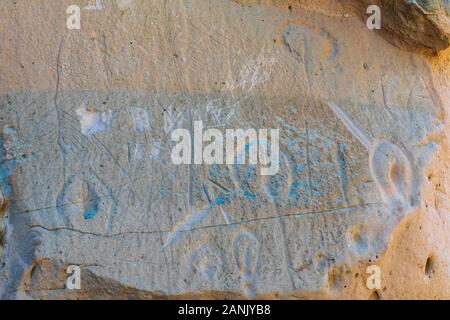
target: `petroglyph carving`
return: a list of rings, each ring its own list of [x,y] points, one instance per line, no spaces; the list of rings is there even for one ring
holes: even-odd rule
[[[145,157],[145,147],[146,145],[141,143],[137,143],[135,146],[134,157],[136,160],[143,160]]]
[[[77,176],[72,179],[68,180],[58,198],[57,202],[57,206],[60,213],[64,216],[69,213],[68,209],[66,207],[69,205],[76,205],[80,209],[81,213],[86,220],[92,219],[97,213],[99,205],[99,198],[93,187],[87,181]]]
[[[258,263],[259,258],[260,244],[258,240],[254,235],[247,231],[241,231],[236,237],[233,244],[235,260],[240,271],[243,293],[250,299],[256,296],[256,282]]]
[[[226,201],[224,198],[219,195],[215,195],[213,198],[211,197],[206,184],[203,184],[203,186],[204,192],[211,206],[218,206],[219,210],[221,213],[224,219],[225,223],[229,225],[232,223],[233,219],[232,215],[223,208],[222,205],[224,205]],[[223,190],[229,193],[230,191],[227,189],[223,189],[224,187],[213,180],[209,180],[209,181],[213,186],[218,187],[222,190]]]
[[[185,111],[181,112],[177,112],[176,109],[171,106],[170,107],[164,110],[164,130],[166,134],[169,134],[174,130],[181,127],[183,125],[185,117]]]
[[[288,155],[284,152],[280,152],[280,170],[278,174],[274,176],[261,176],[260,179],[262,188],[267,195],[270,202],[278,206],[289,201],[289,191],[291,190],[293,183],[293,168],[289,162]]]
[[[308,83],[309,90],[311,90],[314,82],[314,75],[321,71],[324,65],[332,65],[336,62],[339,53],[338,42],[329,32],[324,29],[317,29],[313,27],[290,25],[284,30],[282,37],[283,43],[298,63],[299,62],[304,68],[304,75]],[[320,59],[316,58],[319,54]]]
[[[190,262],[194,272],[200,275],[204,280],[208,282],[212,282],[216,278],[218,273],[223,269],[222,263],[222,259],[221,255],[214,252],[213,248],[209,245],[205,244],[196,249],[193,253],[190,258]]]
[[[169,235],[164,245],[164,247],[170,246],[173,242],[177,240],[183,233],[190,230],[204,220],[208,215],[210,211],[209,205],[208,207],[191,214],[187,215],[184,220],[180,221],[174,228],[174,230]]]
[[[333,111],[336,115],[346,127],[349,132],[368,150],[370,150],[374,144],[372,139],[369,137],[364,133],[362,131],[343,111],[337,104],[333,102],[329,102],[328,104],[329,106]]]
[[[164,149],[160,141],[156,141],[151,144],[145,143],[136,143],[134,146],[134,159],[138,161],[142,161],[144,162],[148,160],[152,160],[154,161],[159,159]]]
[[[160,156],[162,150],[163,152],[163,148],[161,142],[162,141],[155,141],[152,146],[151,148],[150,157],[153,160],[157,160]]]
[[[227,90],[232,91],[238,88],[243,90],[249,92],[259,85],[264,83],[269,80],[272,72],[272,68],[276,61],[275,57],[269,55],[263,50],[255,57],[242,66],[239,79],[234,84],[232,79],[227,82]]]
[[[82,219],[87,220],[93,219],[102,209],[113,214],[110,218],[110,229],[114,221],[115,201],[111,191],[108,187],[103,185],[99,182],[92,182],[93,178],[90,178],[81,174],[76,174],[68,178],[57,198],[56,203],[57,210],[66,225],[70,226],[69,223],[77,220],[76,215],[81,215]],[[99,189],[103,189],[104,192],[100,193]]]
[[[370,153],[370,168],[373,176],[384,201],[391,209],[398,208],[404,210],[413,205],[413,174],[411,164],[408,158],[400,148],[393,144],[385,142],[380,142],[373,147]]]
[[[328,104],[335,114],[344,124],[349,131],[356,138],[364,145],[369,152],[369,166],[373,177],[384,202],[390,210],[399,209],[403,211],[414,205],[412,197],[414,193],[414,182],[413,171],[411,162],[403,151],[397,146],[389,142],[373,140],[358,127],[343,111],[335,102],[329,102]]]
[[[213,99],[206,104],[206,117],[211,118],[212,122],[212,126],[208,126],[210,127],[217,126],[221,127],[226,125],[231,119],[236,116],[235,111],[232,107],[228,107],[224,108],[218,106]],[[198,117],[205,120],[205,112],[199,112]]]
[[[232,222],[233,220],[231,215],[221,207],[219,207],[220,210],[225,221],[228,225],[232,224]]]
[[[2,1],[0,7],[13,15],[5,15],[1,22],[11,34],[1,50],[3,71],[0,75],[0,188],[8,205],[0,220],[5,235],[0,266],[0,294],[2,298],[48,299],[197,298],[367,298],[365,267],[371,263],[382,265],[385,278],[380,294],[385,298],[412,297],[445,298],[450,295],[445,263],[449,224],[443,221],[448,210],[448,180],[445,174],[448,154],[448,51],[431,56],[396,48],[365,27],[367,4],[360,10],[362,0],[336,1],[209,0],[206,15],[203,1],[183,1],[83,0],[77,5],[82,33],[65,29],[66,20],[74,18],[64,10],[70,4],[54,5],[47,1]],[[260,176],[261,162],[234,164],[219,162],[177,166],[171,160],[171,132],[181,127],[194,135],[196,121],[202,121],[205,129],[229,130],[256,128],[279,128],[279,170],[272,176]],[[88,287],[78,292],[62,290],[67,265],[84,265]],[[397,11],[385,12],[388,26],[400,26]],[[326,97],[344,105],[331,110],[322,103]],[[256,145],[246,141],[237,150],[256,150]],[[394,275],[396,271],[411,275],[407,281]],[[407,28],[419,32],[425,21]],[[405,29],[396,29],[401,38]],[[400,11],[407,17],[411,10]]]
[[[334,199],[335,204],[327,204],[337,207],[346,203],[347,181],[347,170],[343,152],[343,146],[339,147],[335,142],[326,137],[320,136],[315,129],[296,128],[280,120],[282,127],[280,141],[279,171],[276,175],[264,177],[257,174],[257,166],[251,165],[229,165],[225,167],[215,166],[209,173],[212,180],[220,183],[219,191],[221,196],[232,201],[236,200],[245,202],[250,206],[263,203],[272,210],[296,208],[309,209],[324,203],[320,200],[325,197],[324,188],[335,188],[329,191],[338,193]],[[252,143],[248,143],[244,149],[249,150],[254,147]],[[264,148],[265,144],[259,146]],[[227,188],[223,188],[224,184]]]
[[[134,126],[134,130],[140,132],[151,129],[151,115],[149,110],[142,108],[133,107],[131,110]]]

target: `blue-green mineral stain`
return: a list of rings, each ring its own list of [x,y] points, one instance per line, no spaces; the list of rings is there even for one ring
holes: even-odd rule
[[[219,196],[215,198],[214,203],[216,205],[220,206],[225,204],[226,202],[227,201],[223,198]]]
[[[98,211],[99,207],[99,203],[100,199],[97,193],[92,186],[88,183],[86,183],[87,187],[87,200],[84,206],[84,219],[89,220],[95,217]]]
[[[89,220],[93,218],[94,218],[94,217],[97,213],[97,211],[95,210],[87,210],[89,211],[85,211],[84,215],[84,219]]]

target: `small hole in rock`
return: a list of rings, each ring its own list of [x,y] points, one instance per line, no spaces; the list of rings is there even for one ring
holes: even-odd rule
[[[435,260],[433,256],[429,256],[427,260],[426,259],[425,268],[425,274],[430,278],[435,271],[434,272],[435,265]]]
[[[37,266],[36,264],[32,266],[30,273],[30,277],[32,280],[35,274],[36,268],[37,270]]]
[[[381,300],[381,297],[379,293],[377,292],[379,291],[374,291],[370,294],[369,299],[370,300]]]

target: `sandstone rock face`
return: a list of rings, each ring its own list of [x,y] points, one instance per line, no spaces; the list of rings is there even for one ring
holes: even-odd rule
[[[384,16],[384,21],[381,33],[386,40],[401,48],[418,49],[422,49],[434,52],[446,49],[450,44],[450,26],[449,22],[450,6],[450,1],[428,0],[402,0],[398,1],[386,0],[377,1],[366,0],[358,2],[359,11],[364,13],[364,9],[373,4],[375,4],[383,8]]]
[[[450,299],[449,137],[450,84],[449,1],[368,1],[296,1],[166,0],[42,1],[1,1],[0,6],[0,212],[0,296],[5,299],[93,299],[234,298],[361,299]],[[176,144],[170,137],[180,127],[193,133],[197,122],[224,133],[228,129],[279,129],[279,169],[276,175],[260,175],[260,164],[174,164],[171,155]],[[366,27],[367,7],[373,4],[381,7],[381,30],[371,30]],[[67,288],[68,266],[81,267],[81,290]],[[80,7],[81,29],[68,29],[71,4]],[[371,266],[380,270],[380,286],[368,286]]]

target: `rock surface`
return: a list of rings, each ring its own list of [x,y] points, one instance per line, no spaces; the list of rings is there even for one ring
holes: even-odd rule
[[[366,0],[338,1],[121,0],[98,1],[96,8],[93,1],[76,1],[81,10],[81,30],[68,30],[66,9],[75,1],[1,1],[0,6],[0,221],[0,296],[5,299],[202,298],[401,299],[405,298],[450,299],[450,275],[449,126],[450,94],[449,1]],[[261,176],[253,165],[175,165],[171,160],[171,133],[178,128],[189,129],[200,119],[208,127],[224,130],[232,128],[278,128],[280,132],[280,170],[276,176]],[[371,3],[381,6],[382,30],[368,30],[366,9]],[[81,266],[81,290],[66,289],[67,266]],[[381,269],[381,288],[367,287],[369,265]]]

